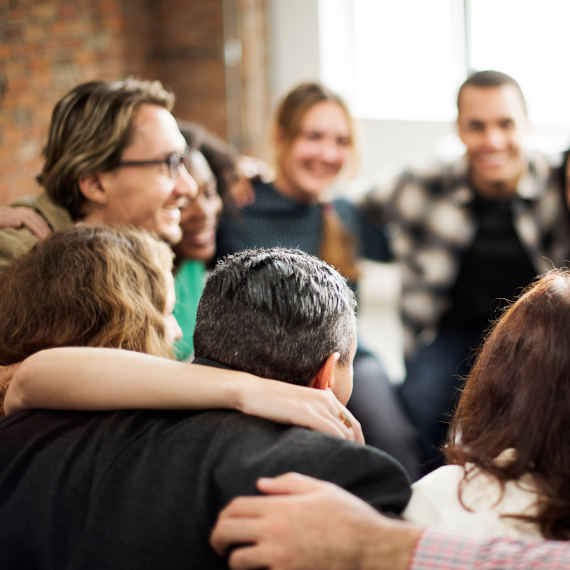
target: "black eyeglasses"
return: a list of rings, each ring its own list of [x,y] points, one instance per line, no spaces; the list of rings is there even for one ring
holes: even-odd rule
[[[142,166],[153,165],[160,165],[164,164],[167,165],[170,178],[174,180],[178,178],[180,171],[180,167],[183,166],[188,170],[189,156],[186,151],[185,153],[175,153],[170,155],[164,159],[148,160],[128,160],[116,162],[116,167]]]

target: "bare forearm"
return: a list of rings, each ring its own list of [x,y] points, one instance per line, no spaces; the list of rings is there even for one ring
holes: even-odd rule
[[[24,361],[15,374],[6,394],[5,407],[7,414],[26,408],[97,410],[149,408],[158,409],[227,408],[240,408],[240,390],[249,375],[240,372],[224,371],[204,366],[193,365],[124,350],[70,347],[42,351],[33,355]]]
[[[41,351],[29,357],[18,368],[7,390],[4,405],[5,412],[9,414],[24,409],[66,409],[94,411],[120,409],[200,409],[223,408],[234,409],[281,423],[299,425],[348,439],[364,441],[359,423],[338,401],[331,392],[291,385],[280,381],[264,379],[242,372],[179,362],[125,350],[103,348],[67,347]]]

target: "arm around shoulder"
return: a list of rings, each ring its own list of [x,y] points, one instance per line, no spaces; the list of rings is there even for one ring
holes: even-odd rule
[[[278,381],[259,378],[244,372],[186,363],[119,349],[83,347],[64,347],[43,350],[27,358],[18,369],[6,393],[5,410],[8,414],[23,409],[37,408],[48,409],[104,410],[123,409],[195,409],[228,408],[263,417],[280,423],[300,425],[351,440],[363,441],[360,425],[331,393],[295,386]],[[341,420],[348,416],[353,424],[351,428],[346,427]]]

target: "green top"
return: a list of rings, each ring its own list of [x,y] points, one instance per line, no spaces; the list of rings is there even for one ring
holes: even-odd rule
[[[196,260],[186,260],[180,265],[175,277],[175,282],[176,304],[174,310],[174,315],[182,329],[183,335],[174,345],[177,360],[183,361],[189,359],[193,353],[193,336],[196,320],[197,307],[203,288],[206,272],[203,262]]]

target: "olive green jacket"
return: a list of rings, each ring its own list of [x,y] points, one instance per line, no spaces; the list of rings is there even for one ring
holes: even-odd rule
[[[0,229],[0,272],[4,271],[13,260],[27,252],[39,240],[27,227],[22,227],[17,229],[11,228],[6,228]],[[73,221],[68,211],[64,208],[52,202],[46,193],[41,193],[39,196],[22,198],[10,205],[13,207],[27,207],[31,208],[41,215],[49,225],[54,232],[71,226]]]

